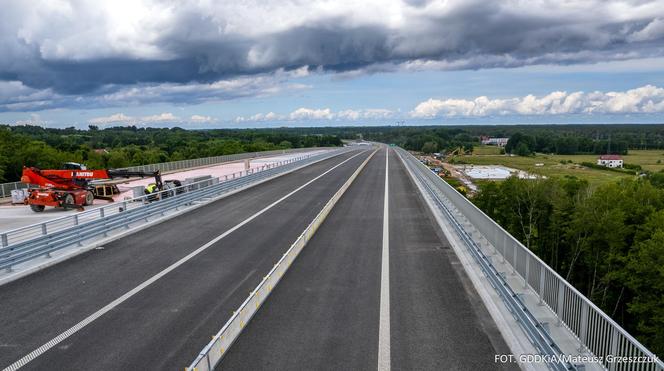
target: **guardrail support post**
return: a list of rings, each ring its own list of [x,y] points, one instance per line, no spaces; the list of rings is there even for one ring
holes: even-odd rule
[[[6,233],[5,233],[0,236],[1,247],[7,247],[8,245],[8,238]]]
[[[47,228],[46,223],[42,223],[41,226],[42,235],[46,235],[47,233]]]
[[[580,342],[578,351],[583,353],[587,347],[585,345],[587,341],[589,311],[588,304],[582,301],[581,307],[582,305],[581,312],[580,321],[581,321],[580,325],[579,340]]]
[[[545,282],[545,269],[541,264],[539,265],[540,269],[539,288],[538,292],[539,298],[539,305],[543,305],[543,298]]]
[[[618,351],[618,344],[619,338],[618,329],[617,327],[613,327],[613,329],[611,337],[611,350],[610,354],[612,355],[619,356]],[[609,366],[609,370],[615,370],[616,368],[617,363],[616,362],[612,362]]]
[[[501,263],[505,263],[506,247],[506,235],[503,235],[503,243],[502,256]]]
[[[528,254],[526,254],[525,270],[524,283],[524,288],[525,290],[528,286],[528,284],[530,265],[530,255]]]
[[[562,323],[562,311],[564,303],[564,285],[562,281],[558,281],[558,291],[557,304],[556,313],[558,321],[557,324],[559,327]]]
[[[80,234],[80,229],[77,228],[76,237],[77,235],[77,246],[82,246]],[[74,222],[74,226],[77,227],[79,224],[79,219],[78,215],[74,215],[73,218]]]
[[[492,243],[491,243],[493,247],[493,254],[497,254],[497,248],[496,246],[498,238],[497,236],[499,231],[498,230],[497,228],[494,228],[494,234]]]
[[[128,204],[127,203],[126,201],[123,201],[123,210],[125,217],[124,216],[125,222],[125,228],[127,229],[131,228],[129,226],[128,218],[129,218],[128,213],[126,213]]]
[[[517,248],[516,243],[514,243],[512,244],[513,250],[513,260],[512,269],[513,267],[512,275],[514,275],[516,274],[517,256]]]

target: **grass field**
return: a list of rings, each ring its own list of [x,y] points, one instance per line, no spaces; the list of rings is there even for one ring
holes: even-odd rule
[[[549,177],[569,175],[588,180],[592,184],[602,184],[624,178],[633,178],[633,175],[626,174],[610,171],[587,168],[579,165],[582,161],[596,163],[597,155],[549,155],[539,154],[529,157],[499,155],[499,147],[491,146],[477,146],[473,155],[457,156],[457,162],[480,165],[501,165],[514,168]],[[626,163],[641,165],[645,170],[658,171],[664,169],[664,150],[630,150],[628,155],[623,156]],[[574,163],[561,163],[561,161],[567,162],[569,159]],[[534,164],[543,164],[538,167]]]

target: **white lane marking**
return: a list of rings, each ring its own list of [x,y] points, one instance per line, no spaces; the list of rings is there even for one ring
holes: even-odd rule
[[[389,175],[389,148],[386,148],[385,175],[384,205],[383,226],[383,240],[382,259],[381,280],[380,303],[379,338],[378,361],[378,371],[389,371],[391,367],[390,334],[390,299],[389,276]]]
[[[299,191],[355,157],[368,151],[365,150],[352,156],[331,168],[292,191],[228,230],[179,260],[126,293],[113,301],[75,325],[4,369],[3,371],[13,371],[22,367],[83,328],[92,322],[130,298],[156,281],[194,257],[233,232],[250,222],[254,219]]]

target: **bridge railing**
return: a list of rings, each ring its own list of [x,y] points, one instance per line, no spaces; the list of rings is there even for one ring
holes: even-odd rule
[[[210,200],[247,185],[259,182],[281,173],[332,157],[344,152],[345,148],[316,154],[304,154],[299,157],[286,160],[279,164],[274,164],[263,169],[252,169],[245,171],[243,176],[235,177],[222,181],[217,178],[203,180],[199,182],[128,200],[118,202],[99,208],[0,233],[0,269],[11,271],[14,266],[41,256],[51,257],[51,253],[69,246],[80,245],[85,241],[102,235],[107,237],[110,231],[132,228],[135,223],[140,223],[151,217],[158,217],[192,205]]]
[[[222,163],[236,161],[253,158],[292,153],[307,152],[317,149],[315,148],[298,148],[296,149],[277,150],[257,152],[251,152],[229,155],[217,156],[193,159],[160,163],[128,167],[123,169],[131,171],[153,171],[158,170],[163,173],[173,171],[198,167],[205,166],[209,166]]]
[[[217,156],[193,159],[167,162],[135,166],[120,169],[122,170],[137,171],[153,171],[158,170],[163,173],[180,170],[206,166],[210,166],[227,162],[237,161],[254,158],[284,154],[306,152],[322,148],[312,148],[302,148],[253,152],[242,153],[230,155]],[[10,182],[8,183],[0,183],[0,198],[10,197],[12,190],[24,189],[30,186],[20,182]]]
[[[589,352],[601,359],[603,366],[610,370],[664,370],[664,363],[652,352],[643,345],[531,251],[494,221],[481,210],[408,152],[402,149],[397,149],[401,154],[417,164],[429,180],[454,206],[487,240],[520,277],[523,281],[524,288],[530,287],[538,296],[540,303],[547,306],[556,316],[560,325],[565,326],[578,340],[580,350]],[[616,362],[617,357],[625,357],[626,362]],[[638,360],[647,360],[647,362],[638,362]]]

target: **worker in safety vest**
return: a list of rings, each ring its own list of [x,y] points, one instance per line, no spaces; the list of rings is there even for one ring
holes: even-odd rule
[[[155,183],[150,183],[145,189],[145,193],[148,194],[154,193],[157,187]]]
[[[150,183],[145,189],[145,194],[148,195],[147,200],[147,201],[151,202],[157,200],[158,195],[154,194],[154,193],[158,192],[158,189],[156,184],[154,183]]]

